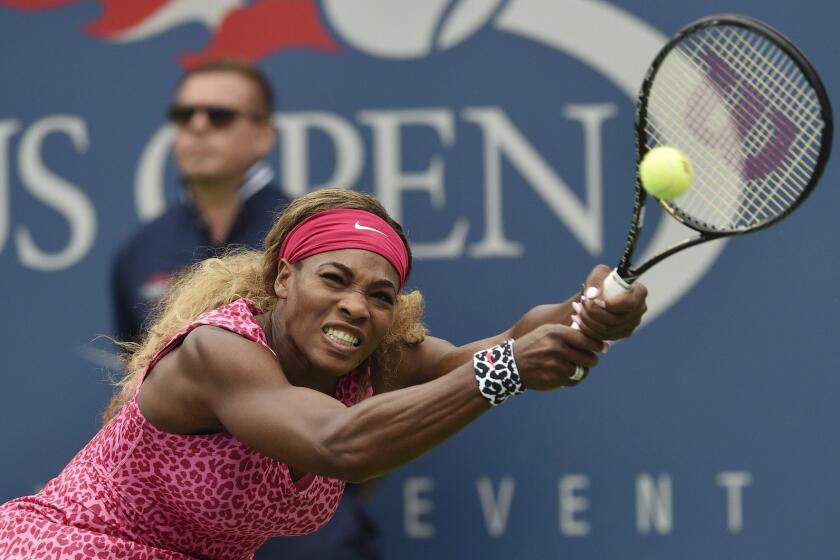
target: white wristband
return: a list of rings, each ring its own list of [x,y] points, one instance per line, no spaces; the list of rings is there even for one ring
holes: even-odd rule
[[[476,379],[480,393],[494,406],[497,406],[511,396],[524,392],[524,388],[514,359],[512,338],[501,344],[475,353],[473,362]]]

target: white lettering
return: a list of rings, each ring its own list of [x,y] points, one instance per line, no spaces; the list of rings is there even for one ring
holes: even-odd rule
[[[504,144],[503,137],[508,136],[507,129],[514,130],[509,120],[498,107],[472,108],[464,110],[462,114],[466,121],[476,123],[482,130],[484,141],[484,186],[485,194],[484,215],[485,221],[484,238],[478,243],[470,246],[469,253],[473,258],[516,257],[520,256],[525,252],[522,244],[509,241],[505,237],[503,230],[503,212],[501,170],[501,160],[500,153]]]
[[[174,138],[174,134],[170,125],[163,125],[153,136],[141,154],[135,176],[134,199],[138,216],[142,221],[147,222],[152,220],[164,213],[166,209],[164,172],[166,164]]]
[[[589,500],[585,497],[578,494],[577,490],[584,490],[590,486],[590,478],[584,474],[569,474],[561,477],[558,484],[559,492],[559,503],[560,533],[566,536],[580,537],[588,535],[591,531],[591,525],[588,521],[578,518],[577,514],[589,510]]]
[[[404,504],[404,531],[409,538],[420,539],[431,538],[435,533],[435,525],[422,520],[421,516],[434,511],[434,504],[432,500],[421,497],[422,493],[431,491],[434,487],[434,480],[429,477],[409,477],[404,480],[403,488]]]
[[[602,223],[603,211],[603,176],[602,171],[603,165],[601,132],[603,121],[610,117],[617,115],[618,110],[614,103],[588,105],[572,104],[564,108],[563,114],[567,118],[580,121],[583,127],[584,134],[585,174],[587,209],[586,215],[575,215],[584,222],[577,222],[572,228],[582,233],[578,237],[593,256],[598,255],[602,252],[603,244],[603,227]]]
[[[19,121],[11,120],[0,121],[0,253],[2,253],[8,238],[10,227],[10,206],[9,167],[9,138],[19,130],[20,126]]]
[[[441,208],[446,204],[443,178],[444,164],[440,154],[433,155],[427,170],[420,172],[404,172],[402,166],[401,133],[404,126],[430,126],[438,135],[444,147],[452,146],[455,140],[453,116],[449,109],[409,109],[404,110],[370,110],[359,112],[358,117],[361,122],[370,126],[373,131],[374,188],[377,196],[395,220],[402,221],[402,192],[411,190],[428,192],[434,207]],[[467,219],[459,218],[449,234],[444,240],[431,243],[413,241],[412,246],[413,255],[419,258],[453,259],[462,255],[469,226]]]
[[[488,534],[493,537],[500,537],[505,533],[515,488],[515,479],[509,475],[501,478],[497,495],[495,494],[492,481],[489,477],[481,476],[476,482],[478,492]]]
[[[332,187],[355,188],[361,172],[364,159],[364,152],[361,138],[353,126],[340,116],[325,112],[311,112],[283,113],[275,118],[275,124],[279,130],[279,142],[281,149],[283,187],[288,196],[295,197],[328,186]],[[310,164],[308,134],[310,129],[318,129],[327,135],[331,140],[335,149],[335,167],[332,176],[321,184],[309,185],[309,168]]]
[[[660,534],[667,534],[671,532],[673,527],[672,498],[672,484],[670,476],[665,474],[658,476],[655,481],[652,475],[642,473],[636,477],[636,519],[637,529],[640,534],[648,534],[653,530]]]
[[[87,151],[89,144],[86,123],[78,117],[67,115],[57,115],[42,119],[34,124],[23,136],[19,156],[19,165],[22,181],[31,194],[57,211],[69,222],[70,234],[66,247],[58,253],[47,253],[37,247],[28,228],[21,225],[16,231],[16,242],[21,263],[36,270],[53,271],[67,268],[82,259],[94,243],[96,228],[96,215],[91,201],[77,186],[54,174],[45,166],[41,158],[41,146],[45,137],[54,132],[62,132],[70,137],[78,151]]]
[[[726,489],[727,507],[727,526],[730,533],[738,533],[742,531],[743,527],[743,506],[742,489],[752,483],[752,477],[751,473],[744,471],[726,471],[718,473],[716,477],[716,483]]]
[[[599,254],[602,248],[601,206],[602,196],[600,122],[617,112],[613,104],[598,105],[570,105],[565,111],[566,117],[579,120],[583,123],[587,156],[586,169],[586,205],[581,203],[566,183],[554,172],[528,140],[510,121],[505,113],[498,107],[470,108],[463,112],[464,120],[478,124],[484,134],[485,205],[485,238],[469,248],[470,255],[476,257],[520,256],[523,252],[523,245],[506,240],[502,228],[502,200],[501,161],[504,154],[547,205],[566,225],[587,250],[594,255]]]

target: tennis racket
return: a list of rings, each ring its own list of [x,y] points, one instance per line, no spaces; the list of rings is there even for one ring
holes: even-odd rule
[[[637,174],[632,219],[621,260],[604,282],[604,293],[608,296],[629,291],[632,283],[647,270],[671,255],[710,240],[757,231],[777,223],[798,207],[814,189],[829,157],[833,129],[830,102],[820,78],[807,59],[792,42],[766,24],[744,16],[727,14],[708,17],[685,26],[668,42],[653,61],[642,84],[637,105],[635,129],[638,164],[649,150],[662,145],[679,149],[691,159],[695,179],[690,189],[676,199],[658,201],[667,214],[698,233],[655,254],[642,264],[633,265],[632,258],[643,227],[646,193]],[[572,379],[582,379],[585,372],[579,367]]]

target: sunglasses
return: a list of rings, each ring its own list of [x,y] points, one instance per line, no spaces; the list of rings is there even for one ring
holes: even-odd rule
[[[215,128],[223,128],[231,125],[235,119],[241,116],[251,118],[255,120],[260,120],[264,116],[254,113],[248,113],[227,107],[217,106],[206,106],[174,105],[168,109],[168,117],[169,121],[178,126],[186,126],[192,119],[195,114],[200,112],[205,114],[210,125]]]

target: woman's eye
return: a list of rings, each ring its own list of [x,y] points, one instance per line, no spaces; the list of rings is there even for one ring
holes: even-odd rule
[[[394,300],[393,296],[390,293],[386,292],[377,292],[371,295],[373,297],[389,304],[393,306]]]
[[[335,273],[321,273],[321,277],[330,282],[338,284],[343,285],[344,282],[342,277]]]

